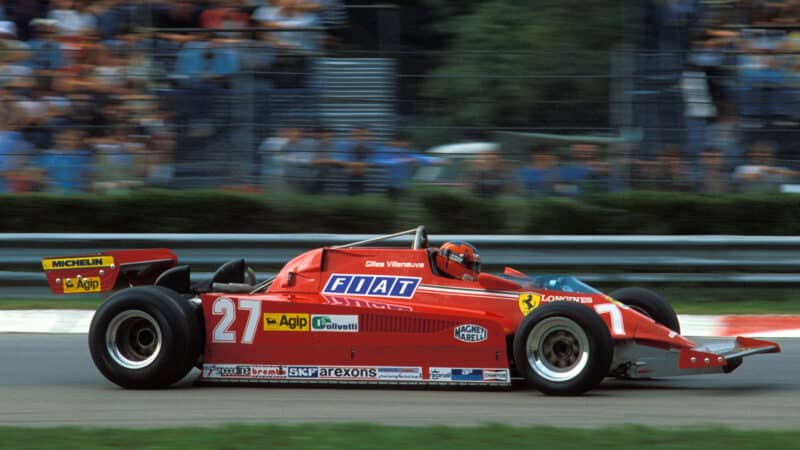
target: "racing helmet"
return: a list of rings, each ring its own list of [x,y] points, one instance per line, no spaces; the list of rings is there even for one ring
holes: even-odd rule
[[[437,268],[442,273],[453,277],[459,279],[470,281],[475,280],[480,272],[480,257],[476,248],[472,245],[466,242],[454,241],[456,242],[447,242],[440,247],[435,258]]]

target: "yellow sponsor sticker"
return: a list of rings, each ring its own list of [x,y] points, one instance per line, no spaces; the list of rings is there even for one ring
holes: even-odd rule
[[[66,278],[63,282],[63,290],[65,294],[72,293],[86,293],[101,292],[101,281],[100,277],[83,277],[81,278]]]
[[[519,294],[518,301],[519,308],[522,314],[526,316],[533,310],[539,306],[543,296],[533,292],[525,292]]]
[[[265,331],[309,331],[310,327],[309,314],[305,313],[263,313],[263,327]]]
[[[41,260],[44,271],[52,270],[75,269],[85,269],[107,267],[114,265],[114,258],[111,256],[88,256],[86,257],[56,258],[46,259]]]

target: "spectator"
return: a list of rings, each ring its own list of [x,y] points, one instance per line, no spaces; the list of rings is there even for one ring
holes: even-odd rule
[[[663,150],[661,155],[654,161],[646,164],[643,168],[643,175],[648,178],[648,186],[654,189],[667,191],[680,192],[689,192],[693,190],[694,186],[694,180],[691,172],[686,162],[682,157],[678,148],[674,145],[668,145]]]
[[[579,195],[588,190],[599,188],[603,190],[608,190],[606,185],[608,178],[608,164],[603,161],[599,161],[597,155],[597,147],[593,144],[572,144],[570,148],[571,161],[559,168],[558,173],[559,182],[555,186],[556,193],[561,195],[574,196]]]
[[[17,129],[17,115],[12,106],[5,111],[0,117],[0,193],[9,193],[11,189],[8,184],[9,177],[13,177],[14,174],[23,167],[28,160],[33,149],[31,145],[26,141],[21,133]]]
[[[97,33],[97,20],[91,8],[91,2],[88,0],[52,0],[51,7],[48,17],[56,22],[56,28],[59,35],[69,37],[79,37]]]
[[[492,198],[504,192],[507,184],[505,173],[501,166],[501,162],[498,152],[491,151],[480,155],[473,160],[473,166],[468,178],[471,189],[474,193],[482,197]]]
[[[554,193],[555,186],[559,176],[558,169],[558,156],[548,148],[533,148],[529,154],[528,164],[519,170],[519,177],[522,184],[523,192],[529,195],[550,195]]]
[[[307,12],[302,0],[273,0],[273,6],[259,8],[254,12],[253,19],[263,27],[291,29],[319,26],[319,19],[315,13]],[[316,33],[308,32],[285,31],[275,33],[272,42],[276,47],[292,51],[312,51],[317,50],[319,37]]]
[[[365,127],[357,127],[352,130],[349,140],[341,141],[334,145],[334,159],[340,161],[342,166],[346,168],[348,179],[348,195],[359,195],[365,192],[368,179],[368,172],[375,150],[375,146],[372,140],[369,130]]]
[[[331,131],[323,127],[319,127],[314,130],[314,137],[312,147],[312,152],[310,164],[314,167],[313,177],[308,187],[308,193],[313,194],[322,194],[327,193],[332,174],[336,167],[342,164],[332,157],[332,151],[334,144]]]
[[[242,28],[248,27],[250,23],[250,16],[242,4],[243,2],[239,0],[229,0],[217,2],[216,7],[210,8],[203,11],[200,16],[200,25],[204,28],[219,29]]]
[[[61,43],[56,40],[56,21],[51,19],[36,19],[32,21],[33,33],[33,39],[28,42],[31,53],[31,58],[28,63],[31,68],[35,70],[55,70],[59,69],[65,65],[63,48]]]
[[[274,190],[284,190],[288,188],[287,179],[289,159],[289,152],[294,142],[300,138],[301,133],[298,128],[286,127],[278,130],[277,134],[266,139],[262,142],[258,149],[261,162],[261,173],[264,185],[269,186]]]
[[[779,166],[775,160],[775,149],[773,144],[761,141],[753,144],[748,153],[748,160],[746,164],[736,167],[733,177],[740,191],[775,191],[779,190],[781,184],[791,181],[796,174],[795,172],[787,168]]]
[[[417,167],[424,165],[440,165],[445,163],[444,159],[425,155],[413,151],[407,136],[399,132],[395,139],[379,147],[373,159],[375,163],[386,170],[387,180],[387,195],[394,200],[398,200],[408,188]]]
[[[32,69],[25,62],[30,59],[29,46],[17,39],[16,28],[15,23],[8,21],[0,21],[0,84],[4,84],[13,81],[28,77],[32,75]]]
[[[69,129],[57,134],[55,141],[55,149],[43,152],[41,166],[46,172],[49,185],[49,191],[62,194],[72,194],[86,192],[90,186],[92,171],[92,158],[88,150],[83,147],[82,140],[84,136],[80,131]]]
[[[726,162],[723,153],[716,149],[710,148],[699,155],[699,161],[697,177],[697,187],[700,192],[712,194],[721,194],[729,192],[730,188],[730,174],[726,167]]]
[[[174,148],[175,146],[173,137],[168,132],[162,132],[153,136],[151,143],[151,150],[147,162],[147,173],[146,177],[147,185],[156,187],[167,188],[173,185],[175,173],[174,156]]]

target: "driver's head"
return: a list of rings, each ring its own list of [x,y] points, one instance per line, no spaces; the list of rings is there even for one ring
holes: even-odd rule
[[[440,272],[458,279],[466,280],[470,281],[475,280],[480,272],[480,257],[476,248],[469,243],[456,241],[446,243],[441,246],[436,256],[436,265]]]

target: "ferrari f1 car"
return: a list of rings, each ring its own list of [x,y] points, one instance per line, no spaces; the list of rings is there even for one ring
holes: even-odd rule
[[[274,277],[258,283],[242,259],[222,265],[208,282],[192,285],[189,266],[177,265],[177,257],[167,249],[111,251],[89,256],[45,258],[42,263],[51,289],[58,293],[97,292],[118,289],[98,308],[90,325],[89,346],[94,363],[105,377],[124,388],[158,388],[170,386],[198,367],[204,382],[298,383],[507,387],[524,383],[550,395],[577,395],[594,388],[606,377],[633,379],[729,372],[737,368],[745,356],[781,351],[777,343],[740,337],[728,342],[700,346],[680,335],[678,319],[670,305],[651,291],[630,287],[606,295],[571,276],[527,276],[509,267],[502,276],[480,272],[477,251],[467,244],[453,243],[431,249],[424,227],[419,228],[350,244],[315,249],[293,258]],[[382,240],[413,234],[412,248],[376,246]]]

